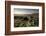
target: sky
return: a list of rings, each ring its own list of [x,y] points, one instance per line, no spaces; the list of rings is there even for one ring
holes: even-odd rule
[[[30,14],[35,13],[39,13],[39,9],[24,9],[18,8],[14,8],[14,13],[17,14]]]

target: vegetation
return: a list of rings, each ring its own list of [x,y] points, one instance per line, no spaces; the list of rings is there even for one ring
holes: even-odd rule
[[[32,14],[28,16],[15,16],[14,19],[14,27],[32,27],[39,26],[39,20],[38,13],[34,14]]]

